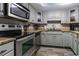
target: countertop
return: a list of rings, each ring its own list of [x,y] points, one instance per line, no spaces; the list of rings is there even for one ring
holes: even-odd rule
[[[26,32],[41,32],[43,30],[29,30]]]
[[[17,39],[13,38],[9,38],[5,37],[0,37],[0,45],[7,44],[5,43],[11,42]]]
[[[79,35],[79,31],[72,31],[72,30],[60,30],[59,32],[71,32]],[[55,32],[55,31],[43,31],[43,32]],[[57,32],[57,31],[56,32]]]
[[[72,32],[79,35],[79,31],[70,31]]]

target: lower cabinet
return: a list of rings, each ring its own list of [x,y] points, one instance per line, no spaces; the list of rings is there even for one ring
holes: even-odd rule
[[[68,32],[63,32],[62,38],[63,40],[63,47],[69,47],[70,39],[70,33]]]
[[[77,43],[77,39],[74,39],[73,51],[74,51],[77,56],[77,50],[78,48]]]
[[[47,40],[46,33],[41,33],[41,45],[47,45]]]
[[[72,50],[73,47],[73,33],[70,33],[69,45]]]
[[[41,33],[41,45],[45,45],[56,46],[63,46],[62,41],[63,43],[62,39],[63,41],[62,37],[62,33],[60,34],[55,33],[57,34],[54,33],[48,33],[44,32],[46,33]]]
[[[14,56],[14,50],[12,50],[12,51],[8,53],[5,55],[3,56]]]
[[[78,57],[79,55],[79,34],[78,36]]]
[[[72,41],[72,48],[75,54],[77,55],[78,53],[78,41],[77,34],[73,33],[72,38],[73,36]]]
[[[45,45],[56,46],[67,47],[71,47],[71,48],[77,56],[78,54],[79,56],[79,35],[76,34],[72,32],[63,32],[60,34],[56,33],[52,34],[54,33],[50,33],[44,32],[46,33],[41,33],[41,42],[42,44],[40,45]]]
[[[62,42],[61,35],[55,34],[57,35],[51,34],[47,34],[46,38],[47,36],[47,43],[48,45],[57,46],[62,46]]]

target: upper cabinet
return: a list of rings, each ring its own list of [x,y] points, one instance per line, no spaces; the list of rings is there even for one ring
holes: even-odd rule
[[[37,12],[37,22],[42,22],[42,12],[38,11],[40,12]]]
[[[69,19],[70,15],[69,10],[65,10],[64,12],[64,16],[62,20],[61,19],[61,23],[70,23],[70,17]]]
[[[35,8],[31,7],[33,6],[29,4],[30,14],[30,22],[35,23],[36,21],[36,12]]]
[[[47,12],[44,12],[43,10],[42,15],[42,21],[45,23],[47,23]]]
[[[74,7],[72,8],[66,9],[64,16],[65,17],[62,21],[62,23],[78,23],[79,21],[79,7]]]
[[[44,22],[51,21],[57,21],[66,22],[66,14],[65,10],[53,10],[49,11],[45,11],[43,12],[43,16]]]
[[[21,3],[24,7],[29,8],[29,4],[27,3]]]
[[[30,22],[35,23],[41,23],[39,24],[44,23],[43,18],[42,20],[43,14],[42,16],[42,11],[40,11],[36,9],[30,4],[29,4],[30,16]]]
[[[70,22],[74,22],[75,23],[79,22],[79,8],[77,7],[73,8],[72,8],[68,11],[70,11]]]

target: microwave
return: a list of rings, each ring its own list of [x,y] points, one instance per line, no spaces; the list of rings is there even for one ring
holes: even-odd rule
[[[28,21],[30,17],[30,10],[23,6],[22,4],[18,3],[0,3],[0,17],[9,17],[16,18],[22,20]]]

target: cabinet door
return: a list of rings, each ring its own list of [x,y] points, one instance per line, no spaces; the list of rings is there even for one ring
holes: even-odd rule
[[[55,36],[52,35],[52,34],[48,34],[46,35],[47,39],[47,45],[50,45],[55,46],[55,38],[56,40]]]
[[[62,46],[62,40],[61,35],[57,35],[59,34],[55,35],[57,34],[48,34],[47,37],[47,44],[53,46]]]
[[[21,3],[24,7],[28,8],[28,3]]]
[[[73,33],[70,33],[69,45],[71,49],[73,45],[72,46],[73,37]]]
[[[0,13],[2,10],[2,3],[0,3]]]
[[[79,55],[79,34],[78,36],[78,57]]]
[[[63,46],[63,44],[62,33],[61,35],[57,35],[57,37],[56,41],[57,45],[55,46]]]
[[[41,34],[41,45],[47,45],[47,40],[46,42],[47,38],[45,34]]]
[[[68,33],[64,32],[66,33],[63,33],[63,38],[62,36],[63,40],[63,47],[69,47],[69,37]]]
[[[14,50],[10,52],[3,56],[14,56]]]
[[[77,39],[75,37],[74,42],[74,51],[77,56],[77,50],[78,48],[77,43]]]
[[[36,10],[32,7],[34,6],[29,5],[30,13],[30,22],[34,22],[32,23],[37,22],[36,17]]]
[[[77,54],[78,50],[77,52],[78,47],[78,43],[77,34],[73,33],[72,45],[72,48],[75,54],[77,55]]]

